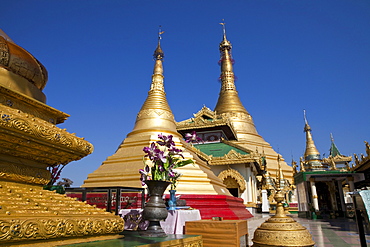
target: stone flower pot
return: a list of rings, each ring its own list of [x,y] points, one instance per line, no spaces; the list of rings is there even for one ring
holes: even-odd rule
[[[151,180],[144,182],[147,184],[149,193],[149,199],[144,208],[143,213],[143,218],[149,221],[149,225],[146,231],[140,232],[140,235],[148,237],[165,237],[167,236],[163,229],[161,228],[160,221],[164,221],[168,216],[168,212],[165,203],[163,199],[163,194],[166,189],[170,183],[165,181]]]

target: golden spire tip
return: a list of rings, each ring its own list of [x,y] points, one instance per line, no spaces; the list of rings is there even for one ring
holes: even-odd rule
[[[162,32],[161,25],[159,25],[158,38],[159,41],[160,39],[161,41],[162,37],[161,35],[165,32],[163,30]]]
[[[305,109],[303,110],[304,114],[304,118],[305,124],[309,124],[308,123],[306,116],[306,110]]]
[[[223,33],[226,38],[226,27],[225,26],[226,24],[223,18],[221,23],[218,24],[222,25],[223,29]]]
[[[155,61],[156,60],[162,60],[164,58],[164,54],[161,48],[160,41],[162,38],[162,36],[161,36],[164,32],[163,30],[162,32],[161,25],[159,25],[158,38],[158,44],[156,49],[153,55]]]

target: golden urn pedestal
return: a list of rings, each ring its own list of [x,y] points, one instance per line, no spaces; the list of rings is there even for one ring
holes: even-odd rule
[[[252,240],[253,242],[253,247],[261,247],[284,246],[294,246],[307,247],[316,245],[312,238],[312,237],[308,230],[290,217],[286,216],[282,202],[284,200],[284,196],[282,192],[278,191],[275,196],[275,200],[277,201],[276,214],[272,217],[267,220],[258,227],[255,232]]]
[[[65,165],[89,155],[93,150],[93,145],[82,138],[57,127],[56,125],[64,122],[70,115],[46,105],[46,98],[42,90],[45,86],[47,81],[47,70],[34,56],[16,44],[0,30],[0,153],[0,246],[22,245],[53,246],[60,244],[60,241],[77,241],[104,235],[114,235],[124,230],[124,222],[122,218],[113,214],[66,196],[50,191],[44,190],[43,186],[49,183],[51,176],[50,169],[61,164]]]

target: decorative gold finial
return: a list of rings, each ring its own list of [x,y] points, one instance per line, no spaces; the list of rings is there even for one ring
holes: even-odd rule
[[[220,51],[224,51],[226,50],[230,51],[232,47],[230,42],[227,40],[226,35],[226,24],[223,18],[221,23],[218,24],[222,25],[223,31],[223,39],[221,43],[220,44]],[[230,57],[231,59],[231,55],[230,53]]]
[[[223,26],[223,31],[224,39],[226,39],[226,26],[225,28],[226,23],[225,22],[223,18],[221,23],[218,23]]]
[[[306,116],[306,112],[304,108],[303,113],[304,111],[304,118],[305,124],[308,124]]]
[[[165,32],[161,30],[161,25],[159,26],[158,39],[161,40],[162,39],[161,35]]]
[[[292,161],[291,162],[293,170],[293,175],[297,174],[298,173],[297,168],[297,163],[293,158],[292,156]]]
[[[155,49],[153,56],[155,61],[156,60],[162,60],[164,57],[164,53],[161,48],[160,43],[160,39],[161,41],[162,37],[161,35],[165,32],[161,30],[161,25],[159,26],[158,37],[158,44],[156,50]]]
[[[278,153],[277,160],[278,164],[278,168],[276,172],[276,187],[278,191],[281,187],[280,186],[280,168],[281,170],[280,161],[280,156]]]
[[[308,123],[306,115],[306,110],[303,110],[304,116],[305,127],[304,128],[304,132],[311,131],[311,129]]]
[[[279,153],[277,159],[278,165],[278,169],[276,175],[276,179],[277,181],[276,186],[278,190],[280,190],[284,188],[285,186],[285,184],[283,172],[281,166],[280,159],[281,161],[280,156],[280,155]]]

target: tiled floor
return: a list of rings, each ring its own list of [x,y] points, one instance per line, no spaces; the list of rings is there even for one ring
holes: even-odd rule
[[[360,241],[355,220],[343,218],[337,219],[322,219],[312,220],[303,218],[299,218],[295,216],[291,216],[291,217],[309,230],[316,244],[315,247],[360,247]],[[255,230],[259,226],[271,216],[263,214],[256,214],[255,217],[248,220],[249,236],[249,246],[253,245],[252,244],[253,234]],[[366,236],[367,245],[370,246],[370,236],[368,233]]]

